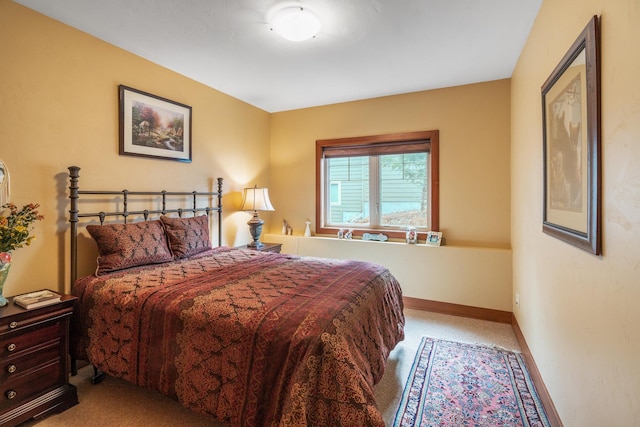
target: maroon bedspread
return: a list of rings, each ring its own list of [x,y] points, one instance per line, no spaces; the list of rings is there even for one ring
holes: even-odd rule
[[[161,265],[142,267],[98,277],[86,277],[78,280],[72,293],[80,297],[72,327],[72,353],[76,358],[88,361],[108,374],[176,398],[185,406],[235,426],[298,426],[383,426],[384,422],[376,406],[373,387],[381,378],[389,352],[403,337],[404,320],[400,286],[391,274],[381,266],[362,262],[321,259],[225,248],[217,248],[193,258]]]

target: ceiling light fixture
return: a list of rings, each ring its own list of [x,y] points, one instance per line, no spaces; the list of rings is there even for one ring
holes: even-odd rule
[[[303,41],[315,37],[321,29],[321,23],[317,16],[309,10],[299,6],[289,6],[278,10],[272,15],[270,21],[271,29],[279,34],[284,38],[291,41]]]

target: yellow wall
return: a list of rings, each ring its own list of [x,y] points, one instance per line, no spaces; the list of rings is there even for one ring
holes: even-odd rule
[[[510,140],[509,111],[510,83],[508,79],[490,82],[284,112],[273,114],[271,128],[271,186],[270,195],[276,209],[269,224],[271,232],[280,232],[283,218],[293,225],[294,233],[303,234],[306,218],[315,219],[315,140],[426,130],[440,130],[440,228],[449,245],[510,248],[509,194],[510,190],[509,176]]]
[[[640,1],[582,0],[545,0],[512,77],[512,197],[512,232],[514,289],[520,296],[520,306],[513,309],[565,426],[639,426],[640,421],[640,327],[640,167],[640,57],[635,46],[640,45]],[[601,56],[603,256],[596,257],[542,233],[542,169],[541,86],[593,15],[601,15]]]
[[[510,205],[510,124],[510,80],[483,83],[277,113],[272,115],[271,128],[270,196],[276,210],[269,217],[266,225],[270,233],[280,235],[282,220],[286,219],[298,235],[304,233],[305,219],[315,220],[315,140],[437,129],[440,133],[440,225],[447,242],[447,248],[416,247],[368,242],[346,242],[335,239],[310,241],[301,239],[295,246],[285,245],[283,250],[304,255],[362,259],[382,263],[401,279],[404,296],[510,311],[512,295],[509,209]]]
[[[30,202],[40,202],[45,220],[35,225],[36,239],[32,246],[16,250],[4,294],[11,295],[45,287],[63,290],[68,261],[66,237],[67,222],[66,177],[67,167],[74,164],[81,167],[80,187],[85,189],[174,190],[209,190],[213,179],[219,176],[225,178],[226,204],[224,243],[231,245],[248,242],[247,213],[232,213],[239,207],[241,189],[256,182],[268,185],[269,114],[60,23],[7,0],[0,0],[0,155],[11,171],[12,201],[20,206]],[[118,84],[122,84],[192,106],[193,163],[188,163],[118,155]]]

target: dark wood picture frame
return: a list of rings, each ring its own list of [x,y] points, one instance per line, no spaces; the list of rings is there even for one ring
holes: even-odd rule
[[[598,17],[594,16],[579,36],[542,86],[543,154],[544,197],[543,202],[543,232],[596,255],[601,255],[601,151],[600,118],[600,62]]]
[[[191,125],[191,107],[177,102],[122,85],[119,85],[119,155],[125,155],[147,157],[188,162],[192,162]]]

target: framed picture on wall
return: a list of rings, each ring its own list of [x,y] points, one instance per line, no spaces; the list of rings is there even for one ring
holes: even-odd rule
[[[191,133],[191,107],[157,96],[128,87],[119,85],[119,123],[120,139],[119,154],[191,162],[192,158]]]
[[[600,194],[601,190],[600,125],[600,91],[598,18],[594,16],[542,86],[543,150],[544,171],[543,232],[596,255],[601,254],[601,217]]]

